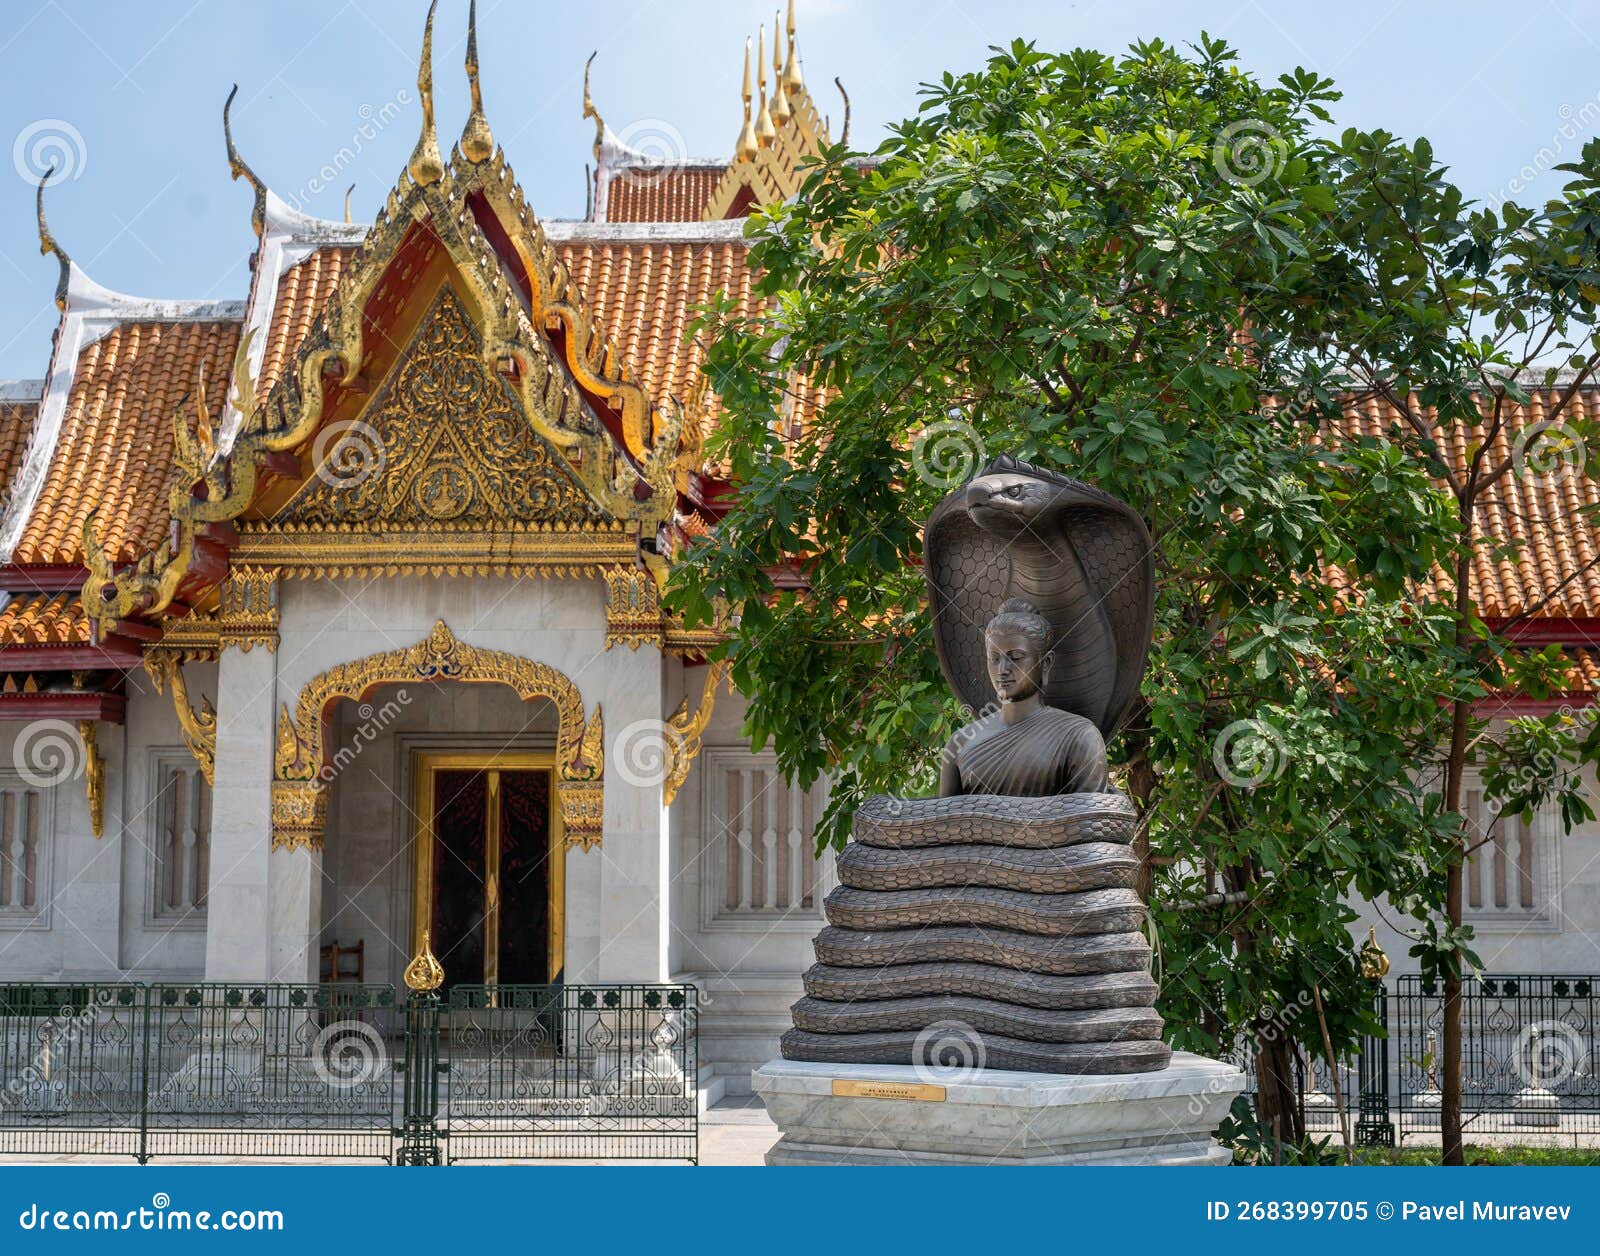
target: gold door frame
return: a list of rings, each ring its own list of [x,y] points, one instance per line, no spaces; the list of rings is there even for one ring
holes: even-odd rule
[[[565,845],[562,811],[555,794],[557,759],[554,751],[508,751],[500,752],[417,752],[414,756],[413,954],[421,951],[424,930],[431,920],[433,902],[435,835],[435,776],[445,770],[489,771],[490,803],[496,799],[499,772],[541,770],[550,773],[548,812],[547,935],[548,981],[555,981],[564,967]],[[486,893],[490,899],[490,910],[485,922],[485,966],[498,964],[498,894],[494,879],[498,874],[498,841],[486,842]],[[491,804],[487,822],[492,834],[498,830],[499,808]],[[484,974],[484,984],[494,984],[488,973]]]

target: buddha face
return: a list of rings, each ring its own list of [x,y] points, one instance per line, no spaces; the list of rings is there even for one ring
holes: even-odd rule
[[[1025,631],[1000,624],[992,627],[986,632],[987,661],[988,671],[994,690],[1002,702],[1015,702],[1027,699],[1043,690],[1053,659],[1053,652],[1041,650],[1035,638]]]

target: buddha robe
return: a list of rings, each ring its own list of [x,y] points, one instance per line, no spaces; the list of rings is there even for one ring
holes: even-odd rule
[[[1105,745],[1097,728],[1089,719],[1044,705],[1027,719],[1007,727],[1000,712],[995,712],[957,731],[945,753],[953,756],[959,776],[959,793],[1033,797],[1061,794],[1110,792]]]

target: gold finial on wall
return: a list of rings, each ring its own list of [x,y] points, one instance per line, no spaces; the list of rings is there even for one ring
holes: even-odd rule
[[[783,76],[783,82],[786,93],[791,99],[791,108],[793,105],[793,98],[805,89],[799,66],[795,36],[796,28],[794,0],[789,0],[787,19],[787,58]]]
[[[758,49],[757,58],[760,106],[755,128],[755,133],[760,147],[767,147],[776,139],[776,132],[769,106],[767,94],[767,75],[764,44],[764,26],[758,30]]]
[[[471,93],[471,111],[463,131],[460,144],[462,154],[475,164],[487,160],[494,152],[494,140],[482,106],[476,33],[476,0],[472,0],[469,9],[469,30],[465,65]]]
[[[750,40],[747,36],[746,43],[742,90],[743,108],[743,123],[736,147],[735,160],[753,160],[759,147],[751,116]]]
[[[780,22],[778,14],[775,10],[774,23],[774,45],[772,66],[775,86],[771,109],[771,114],[775,123],[780,126],[788,120],[792,112],[783,79],[780,39]]]
[[[44,193],[46,185],[55,172],[53,164],[40,179],[36,195],[36,216],[41,255],[54,254],[60,267],[55,299],[58,308],[65,310],[71,266],[70,256],[56,241],[47,223],[44,208]]]
[[[238,85],[234,84],[225,102],[223,113],[224,135],[231,177],[234,181],[243,177],[253,189],[252,226],[259,239],[264,231],[267,187],[242,158],[232,137],[230,116],[231,106],[239,90]]]
[[[427,16],[418,75],[418,90],[422,108],[422,126],[418,141],[408,162],[408,170],[413,180],[419,185],[428,186],[442,178],[443,168],[435,126],[431,57],[433,22],[438,0],[432,0]]]

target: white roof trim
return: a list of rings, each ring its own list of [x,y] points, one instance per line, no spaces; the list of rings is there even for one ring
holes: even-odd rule
[[[259,379],[281,278],[290,269],[323,248],[359,246],[370,232],[369,225],[338,222],[308,215],[291,207],[269,188],[265,194],[265,224],[254,268],[242,336],[250,337],[248,361],[252,381]],[[243,425],[243,417],[231,403],[231,389],[218,427],[215,458],[226,457]]]
[[[81,353],[120,325],[131,322],[238,322],[245,316],[245,303],[236,301],[154,300],[116,292],[93,282],[76,263],[70,263],[65,308],[56,333],[49,372],[43,384],[38,413],[23,462],[16,475],[5,513],[0,519],[0,563],[9,563],[33,510],[51,464]]]
[[[41,379],[21,379],[19,380],[0,380],[0,402],[12,403],[27,402],[37,402],[41,399],[45,381]]]
[[[742,218],[706,222],[616,223],[564,220],[546,220],[541,223],[546,236],[551,242],[591,241],[600,242],[700,243],[744,240],[747,220]]]

